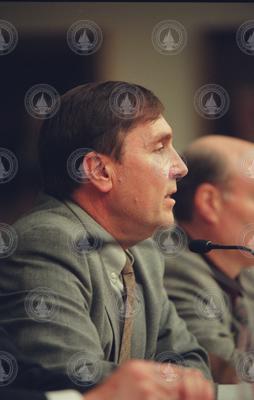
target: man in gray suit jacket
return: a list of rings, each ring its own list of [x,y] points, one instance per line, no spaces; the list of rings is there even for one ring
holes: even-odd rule
[[[66,370],[71,379],[84,387],[84,391],[111,373],[120,363],[120,354],[124,354],[123,359],[133,358],[175,363],[201,370],[206,377],[210,378],[206,353],[188,331],[183,320],[178,317],[173,303],[169,301],[163,286],[163,261],[153,240],[148,238],[162,225],[173,223],[172,209],[174,204],[171,196],[176,190],[176,180],[187,173],[187,168],[172,145],[172,131],[162,115],[163,106],[153,93],[143,87],[122,82],[105,82],[79,86],[68,92],[62,97],[60,110],[52,118],[45,120],[41,130],[39,148],[45,190],[47,194],[31,212],[19,220],[13,227],[17,240],[17,248],[7,257],[3,258],[0,271],[0,285],[2,294],[0,310],[1,322],[21,350],[28,356],[49,370]],[[175,398],[186,399],[189,395],[201,400],[212,398],[210,384],[192,369],[184,368],[184,373],[193,374],[193,384],[184,386]],[[132,264],[135,276],[135,291],[130,292],[122,271]],[[174,381],[176,374],[169,364],[168,370],[162,369],[161,376],[167,375],[167,380]],[[162,395],[150,391],[154,398],[168,398],[168,391]],[[130,317],[133,325],[127,324]]]
[[[144,384],[148,380],[154,379],[152,384],[156,383],[155,379],[157,363],[140,360],[131,360],[125,363],[100,385],[98,385],[83,396],[83,387],[72,381],[71,381],[67,373],[59,372],[45,369],[35,363],[31,363],[29,359],[24,357],[13,344],[4,330],[0,326],[0,340],[1,358],[0,381],[0,396],[1,400],[84,400],[124,400],[128,400],[129,396],[138,400],[144,400]],[[142,371],[137,381],[137,370]],[[15,360],[15,364],[8,363]],[[167,397],[170,399],[170,392]]]
[[[253,345],[253,311],[254,289],[253,256],[237,250],[226,250],[212,251],[204,255],[191,253],[187,248],[181,250],[174,258],[166,257],[165,284],[169,298],[174,301],[179,315],[185,320],[190,331],[197,337],[199,342],[209,353],[214,379],[220,383],[233,383],[238,379],[254,383],[254,376],[248,354]],[[198,138],[183,153],[189,169],[189,175],[179,183],[178,191],[175,196],[176,202],[174,212],[180,227],[193,239],[206,239],[216,243],[237,245],[254,246],[249,242],[254,236],[253,225],[249,224],[254,220],[254,187],[253,183],[254,171],[249,171],[253,165],[254,144],[235,138],[217,135]]]

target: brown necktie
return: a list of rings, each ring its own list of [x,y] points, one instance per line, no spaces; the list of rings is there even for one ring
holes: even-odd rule
[[[133,269],[132,264],[128,256],[127,255],[127,260],[124,268],[122,272],[123,281],[126,292],[125,313],[124,324],[121,345],[119,359],[119,364],[121,364],[126,360],[130,359],[131,355],[131,339],[133,327],[133,309],[135,297],[135,288],[136,284],[135,277]]]

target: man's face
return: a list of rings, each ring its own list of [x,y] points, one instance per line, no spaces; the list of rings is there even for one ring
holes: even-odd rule
[[[174,223],[172,210],[175,203],[171,196],[176,190],[176,179],[183,177],[187,174],[187,167],[177,153],[172,144],[172,129],[161,115],[156,121],[140,124],[126,135],[123,146],[123,155],[120,163],[115,163],[115,169],[113,189],[110,193],[114,213],[118,213],[120,221],[121,218],[132,226],[141,231],[152,233],[157,227]]]
[[[220,230],[223,236],[223,242],[228,244],[243,245],[254,249],[254,180],[248,179],[245,178],[236,173],[230,180],[229,185],[229,190],[224,193],[223,198],[223,214],[222,214]],[[247,266],[254,265],[254,257],[239,251],[237,255],[241,261],[243,266]]]

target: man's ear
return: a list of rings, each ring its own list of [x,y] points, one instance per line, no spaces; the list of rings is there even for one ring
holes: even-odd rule
[[[196,211],[207,223],[212,224],[216,224],[220,222],[222,206],[222,200],[221,196],[220,191],[215,185],[208,183],[203,183],[198,187],[194,196],[194,206]]]
[[[113,165],[109,158],[105,155],[100,154],[95,152],[89,152],[84,156],[83,163],[83,167],[85,174],[89,180],[89,182],[95,186],[99,190],[106,193],[110,191],[112,187]]]

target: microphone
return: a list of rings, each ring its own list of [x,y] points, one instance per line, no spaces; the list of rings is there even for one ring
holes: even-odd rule
[[[215,244],[208,240],[193,240],[189,241],[189,247],[190,251],[197,253],[206,253],[212,250],[218,249],[235,250],[242,250],[250,253],[254,256],[254,250],[245,246],[235,245],[227,245]]]

